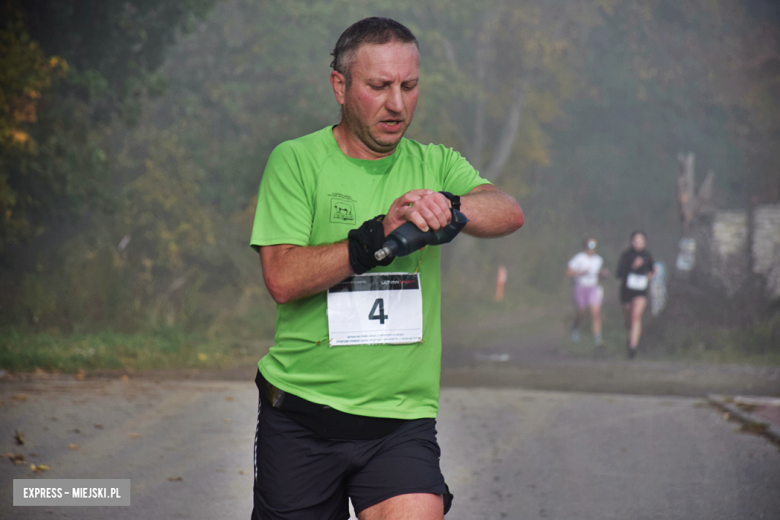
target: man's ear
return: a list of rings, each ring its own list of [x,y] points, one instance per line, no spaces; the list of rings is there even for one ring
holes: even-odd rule
[[[336,100],[340,105],[344,105],[345,96],[346,88],[346,79],[344,75],[337,71],[332,71],[330,76],[330,80]]]

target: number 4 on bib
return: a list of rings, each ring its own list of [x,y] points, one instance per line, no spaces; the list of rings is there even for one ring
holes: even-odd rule
[[[329,343],[331,347],[345,345],[393,345],[421,343],[423,334],[422,292],[418,273],[367,273],[350,277],[328,289],[327,300]]]
[[[384,326],[385,320],[389,318],[389,316],[384,314],[384,298],[379,298],[375,300],[375,301],[371,310],[369,314],[369,320],[379,320],[380,324]],[[376,313],[378,309],[379,314]]]

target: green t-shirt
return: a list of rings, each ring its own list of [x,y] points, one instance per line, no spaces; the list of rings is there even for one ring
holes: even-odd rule
[[[277,306],[275,345],[257,364],[264,377],[278,388],[317,403],[328,405],[343,412],[367,416],[407,419],[435,417],[438,410],[441,350],[441,316],[440,247],[428,247],[404,257],[396,258],[389,266],[376,268],[369,272],[414,272],[419,267],[423,304],[423,341],[416,344],[329,346],[326,291]],[[278,145],[269,158],[260,187],[251,243],[252,247],[283,244],[314,246],[338,242],[346,239],[349,231],[360,226],[364,221],[386,212],[394,200],[412,189],[429,189],[462,195],[483,184],[488,184],[460,154],[442,145],[425,145],[403,138],[392,156],[378,160],[361,160],[348,157],[339,149],[330,126],[322,130]]]

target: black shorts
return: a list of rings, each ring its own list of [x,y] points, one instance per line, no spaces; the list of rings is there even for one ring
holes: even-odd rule
[[[369,440],[339,440],[320,437],[310,429],[293,420],[261,398],[259,402],[254,459],[254,508],[251,520],[340,520],[349,518],[348,499],[350,497],[356,513],[395,496],[412,493],[427,493],[443,495],[445,513],[450,509],[452,499],[441,472],[439,463],[440,451],[436,438],[435,419],[422,419],[406,421],[396,430],[382,438]]]
[[[643,297],[647,298],[648,290],[636,290],[630,289],[623,285],[620,292],[620,299],[622,304],[630,303],[634,298],[639,297]]]

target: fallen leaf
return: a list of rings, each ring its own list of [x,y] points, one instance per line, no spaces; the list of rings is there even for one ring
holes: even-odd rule
[[[231,423],[232,421],[232,419],[228,418],[226,418],[222,420],[226,423]]]
[[[142,437],[143,436],[139,433],[130,433],[127,435],[131,438],[137,439]]]
[[[722,416],[724,420],[729,420],[730,418],[730,413],[728,412],[724,412]]]
[[[84,381],[85,379],[85,372],[81,370],[80,370],[76,376],[76,379],[80,381]]]
[[[227,401],[232,401],[235,399],[231,396],[228,396],[224,399]]]
[[[41,375],[47,373],[39,367],[36,366],[34,370],[34,373],[37,375]]]
[[[24,401],[28,399],[28,396],[25,394],[16,394],[11,396],[11,398],[14,400],[20,401]]]
[[[244,475],[248,473],[247,472],[243,470],[241,470],[238,472],[240,475]]]
[[[129,376],[127,375],[122,375],[120,378],[121,381],[127,381],[129,380]]]
[[[73,450],[77,450],[81,447],[79,445],[72,443],[71,443],[68,445],[69,449]]]
[[[14,438],[18,446],[19,445],[24,445],[25,443],[25,434],[17,430],[16,429]]]
[[[16,464],[20,464],[24,463],[25,456],[22,454],[15,454],[10,452],[8,453],[1,454],[0,457],[8,458],[12,463]]]
[[[49,466],[45,465],[38,465],[32,464],[30,467],[31,470],[35,472],[41,472],[50,470]]]
[[[95,424],[93,425],[95,429],[103,429],[103,425],[99,424]]]
[[[177,477],[169,477],[168,480],[172,482],[180,481],[184,481],[183,477],[179,476]]]
[[[202,353],[198,353],[197,356],[200,361],[206,361],[208,358],[207,354]]]

